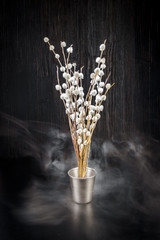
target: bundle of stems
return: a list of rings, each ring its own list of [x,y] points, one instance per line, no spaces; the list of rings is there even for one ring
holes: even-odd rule
[[[73,45],[67,48],[66,55],[64,50],[66,46],[66,42],[62,41],[60,43],[62,52],[63,60],[63,65],[60,59],[60,55],[55,52],[55,47],[49,43],[49,39],[45,36],[44,42],[48,43],[50,49],[53,53],[59,64],[57,67],[57,85],[55,86],[56,90],[60,92],[60,97],[63,102],[68,119],[70,130],[72,140],[77,159],[78,171],[78,176],[82,178],[86,177],[89,156],[92,136],[98,121],[101,117],[100,113],[102,112],[104,108],[102,104],[106,100],[106,96],[108,92],[115,83],[112,84],[108,83],[109,78],[111,73],[108,74],[107,78],[103,82],[104,70],[106,68],[105,61],[105,57],[103,57],[103,53],[105,49],[106,45],[106,40],[99,46],[100,52],[100,56],[96,58],[97,65],[93,72],[90,75],[90,86],[86,95],[84,94],[84,90],[82,86],[82,80],[85,78],[82,72],[83,68],[82,66],[79,71],[76,68],[76,63],[70,63],[70,56],[73,52]],[[63,73],[62,74],[62,84],[60,81],[59,72]]]

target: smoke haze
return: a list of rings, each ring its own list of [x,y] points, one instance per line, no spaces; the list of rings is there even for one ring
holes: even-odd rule
[[[93,138],[89,162],[89,167],[95,168],[97,173],[92,204],[80,205],[76,204],[72,201],[67,172],[69,169],[76,166],[76,162],[71,140],[69,133],[65,133],[48,123],[32,122],[24,122],[1,113],[1,125],[0,129],[1,147],[1,168],[0,172],[1,182],[1,205],[10,211],[15,219],[26,227],[31,226],[48,226],[49,230],[41,228],[36,235],[36,229],[33,234],[35,239],[39,238],[41,231],[49,240],[53,235],[53,228],[58,235],[60,230],[58,226],[64,227],[64,234],[67,232],[71,239],[74,235],[78,239],[107,239],[118,239],[121,234],[128,236],[132,235],[132,239],[158,239],[160,233],[159,229],[160,217],[160,162],[159,141],[148,137],[137,132],[133,133],[120,134],[109,139],[101,139]],[[137,238],[137,234],[140,234],[141,238]],[[61,239],[63,234],[57,236]],[[52,231],[49,226],[53,227]]]

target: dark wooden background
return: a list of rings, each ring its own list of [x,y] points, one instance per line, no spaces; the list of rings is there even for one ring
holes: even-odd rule
[[[160,50],[158,12],[158,6],[155,1],[140,0],[142,1],[128,0],[99,0],[95,1],[91,0],[66,0],[25,0],[13,1],[1,0],[0,7],[0,39],[1,47],[0,56],[1,60],[0,69],[0,110],[11,115],[23,120],[32,120],[53,123],[60,126],[66,131],[68,128],[68,123],[64,111],[63,105],[59,98],[58,94],[53,87],[56,81],[56,63],[47,46],[43,41],[44,36],[48,36],[58,51],[60,40],[65,40],[68,45],[73,44],[74,48],[73,59],[76,60],[79,66],[85,65],[84,71],[85,75],[84,84],[86,90],[89,85],[89,76],[95,65],[95,59],[99,53],[98,49],[100,44],[107,38],[108,40],[108,51],[106,52],[108,60],[107,72],[111,69],[112,73],[111,78],[111,82],[116,82],[115,86],[109,93],[104,112],[96,130],[96,136],[110,137],[120,132],[133,132],[136,130],[156,138],[160,139],[160,129],[159,125],[160,119],[159,105],[160,99],[159,89],[160,63]]]

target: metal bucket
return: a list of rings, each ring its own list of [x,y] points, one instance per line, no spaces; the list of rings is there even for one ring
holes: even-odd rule
[[[92,201],[93,190],[94,186],[96,173],[95,169],[89,168],[88,167],[86,177],[82,178],[79,178],[78,175],[78,167],[74,168],[73,168],[68,171],[68,176],[69,174],[70,179],[72,194],[73,201],[77,203],[82,204],[88,203]]]

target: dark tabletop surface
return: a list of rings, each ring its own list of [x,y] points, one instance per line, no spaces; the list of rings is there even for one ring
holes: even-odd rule
[[[75,159],[69,134],[67,135],[56,130],[46,131],[47,127],[44,132],[36,130],[36,135],[30,127],[30,132],[36,138],[30,138],[22,131],[19,136],[5,136],[1,137],[0,180],[0,240],[25,240],[76,239],[101,240],[105,239],[114,240],[124,239],[131,240],[146,239],[144,240],[160,239],[160,171],[159,142],[153,139],[148,140],[145,136],[135,134],[127,138],[114,138],[110,140],[100,140],[95,138],[93,142],[88,166],[96,168],[97,173],[92,202],[84,205],[77,204],[72,201],[70,187],[69,178],[67,172],[71,167],[75,166]],[[39,133],[44,136],[42,138],[38,137],[36,144],[33,144]],[[38,156],[38,145],[41,150]]]

